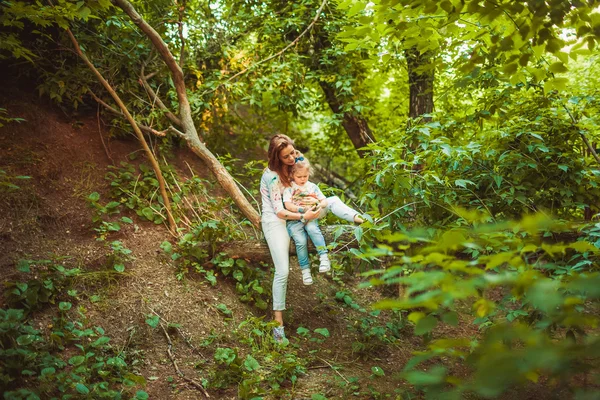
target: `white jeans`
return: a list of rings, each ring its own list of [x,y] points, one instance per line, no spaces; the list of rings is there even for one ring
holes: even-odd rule
[[[274,311],[286,310],[286,300],[287,284],[289,272],[289,259],[290,237],[287,229],[285,220],[280,219],[276,221],[262,222],[261,224],[264,235],[268,245],[275,268],[275,272],[272,285],[273,307]],[[349,222],[354,222],[354,217],[359,213],[342,202],[337,196],[327,198],[328,204],[327,208],[321,210],[320,218],[324,217],[327,211],[331,211],[336,216]]]
[[[289,270],[289,256],[290,238],[286,226],[286,221],[280,218],[278,221],[266,222],[261,223],[262,229],[269,248],[270,252],[275,268],[275,272],[272,285],[273,305],[273,311],[286,310],[286,299],[287,285]]]

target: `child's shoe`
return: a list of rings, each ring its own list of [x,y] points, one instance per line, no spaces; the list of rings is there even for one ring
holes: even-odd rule
[[[273,336],[274,340],[278,343],[282,343],[284,340],[285,339],[284,326],[273,327]]]
[[[320,273],[324,273],[330,271],[331,267],[331,264],[327,254],[324,254],[320,255],[320,262],[319,271]]]
[[[302,273],[303,283],[305,285],[311,285],[313,284],[313,280],[311,274],[310,268],[305,268],[307,269],[302,269]]]

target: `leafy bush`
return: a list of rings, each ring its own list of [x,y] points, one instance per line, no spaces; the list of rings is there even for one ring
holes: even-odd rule
[[[410,383],[424,389],[431,398],[449,395],[460,396],[473,392],[485,397],[494,397],[511,387],[530,381],[537,382],[542,376],[565,383],[580,373],[598,380],[600,370],[594,359],[600,354],[600,338],[590,330],[597,326],[600,294],[599,249],[584,238],[577,240],[579,230],[596,235],[600,226],[579,226],[551,220],[542,215],[524,217],[521,221],[490,225],[474,223],[472,228],[463,227],[429,234],[425,231],[413,231],[390,233],[384,238],[388,242],[362,255],[366,258],[386,254],[392,261],[392,266],[384,270],[375,270],[368,273],[370,285],[397,284],[404,286],[404,297],[379,302],[375,307],[412,310],[407,319],[415,323],[415,335],[425,335],[434,332],[440,323],[454,325],[458,322],[454,311],[470,306],[477,318],[474,322],[485,328],[479,341],[466,338],[439,338],[428,343],[427,350],[415,356],[406,366],[402,376]],[[473,373],[466,380],[455,376],[443,360],[454,359],[471,365]],[[418,368],[425,360],[437,360],[438,364],[424,371]],[[550,232],[565,239],[565,243],[557,243]]]

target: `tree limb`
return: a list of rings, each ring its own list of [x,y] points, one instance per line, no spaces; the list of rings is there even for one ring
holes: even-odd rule
[[[144,72],[145,66],[146,65],[142,64],[139,82],[145,89],[148,94],[156,103],[161,110],[164,111],[164,115],[174,124],[180,127],[182,126],[181,120],[174,114],[169,110],[160,98],[155,92],[149,84],[146,78]]]
[[[139,140],[152,166],[159,184],[159,187],[163,201],[164,206],[168,217],[169,229],[173,235],[177,235],[177,228],[176,223],[171,213],[170,201],[166,192],[165,183],[160,168],[137,123],[127,108],[118,95],[102,75],[89,60],[86,55],[82,52],[78,42],[71,31],[68,27],[66,31],[78,55],[93,73],[109,93],[113,99],[118,105],[122,113],[126,118],[130,124]]]
[[[201,140],[192,118],[192,113],[187,94],[183,72],[166,44],[154,28],[147,23],[127,0],[111,0],[123,10],[150,40],[171,72],[179,102],[179,117],[181,121],[181,135],[186,141],[188,146],[207,166],[215,176],[219,183],[228,193],[241,211],[255,227],[260,226],[260,217],[258,213],[244,196],[230,174]]]
[[[101,99],[93,92],[89,89],[89,94],[93,97],[96,102],[104,107],[109,111],[113,113],[122,117],[125,117],[123,113],[109,105]],[[165,131],[158,131],[150,127],[140,124],[136,122],[137,126],[143,131],[147,133],[162,137],[166,136]]]

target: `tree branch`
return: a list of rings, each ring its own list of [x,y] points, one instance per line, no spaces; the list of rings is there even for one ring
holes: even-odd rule
[[[96,102],[104,107],[109,111],[113,113],[122,117],[125,117],[123,113],[109,105],[101,99],[93,92],[89,89],[89,94],[93,97]],[[149,134],[153,134],[153,135],[162,137],[166,136],[165,131],[158,131],[150,127],[140,124],[136,122],[137,126],[143,131]]]
[[[139,140],[152,166],[159,184],[159,187],[163,201],[164,206],[168,217],[169,229],[173,235],[177,235],[177,228],[176,223],[171,213],[170,201],[166,192],[165,183],[160,168],[139,127],[127,108],[118,95],[102,75],[89,60],[86,55],[82,52],[78,42],[71,31],[68,27],[66,31],[78,55],[93,73],[109,93],[113,99],[118,105],[122,113],[126,118],[130,124]]]
[[[164,111],[164,115],[174,124],[181,127],[182,123],[180,119],[167,108],[160,98],[154,91],[147,81],[144,72],[145,66],[146,65],[142,64],[140,76],[139,83],[142,84],[146,91],[149,95],[156,103],[161,110]]]
[[[214,175],[221,186],[230,196],[242,212],[256,228],[260,226],[260,216],[245,197],[231,175],[201,140],[192,118],[192,113],[187,94],[183,72],[166,44],[155,30],[140,16],[132,5],[126,0],[112,0],[114,4],[121,8],[144,33],[161,56],[169,69],[174,83],[179,102],[179,117],[181,121],[181,131],[176,130],[186,141],[189,148],[204,162]]]

